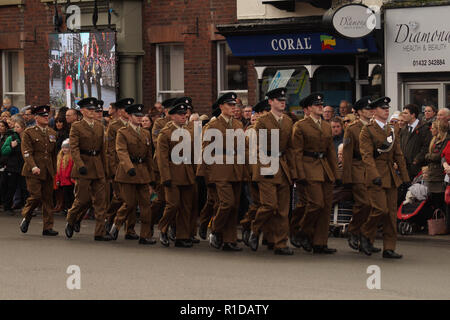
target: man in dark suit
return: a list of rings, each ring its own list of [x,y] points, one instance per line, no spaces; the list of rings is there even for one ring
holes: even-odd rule
[[[411,180],[420,172],[421,168],[425,163],[425,155],[428,151],[431,138],[431,133],[427,124],[424,122],[418,119],[419,111],[419,106],[410,103],[403,108],[403,113],[407,126],[400,131],[400,142],[402,151],[405,158],[408,173]]]

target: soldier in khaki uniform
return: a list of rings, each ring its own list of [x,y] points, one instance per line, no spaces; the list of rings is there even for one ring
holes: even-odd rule
[[[300,249],[301,245],[297,240],[296,235],[300,230],[299,229],[300,223],[304,215],[307,201],[306,200],[306,192],[305,185],[300,183],[296,183],[295,187],[295,191],[297,195],[297,201],[295,209],[292,210],[291,217],[289,223],[290,227],[289,234],[291,244],[296,247]],[[308,106],[305,105],[305,97],[299,103],[303,110],[304,114],[304,118],[298,121],[304,121],[309,115],[309,111]]]
[[[292,139],[295,151],[296,164],[298,180],[296,184],[304,184],[306,193],[306,206],[304,215],[299,226],[300,231],[295,237],[304,249],[309,252],[330,254],[337,251],[327,246],[330,215],[331,211],[332,196],[333,184],[335,180],[337,164],[337,159],[332,138],[331,127],[329,123],[320,119],[323,112],[323,95],[320,93],[312,93],[306,98],[304,103],[308,106],[310,116],[302,121],[298,121],[294,126]]]
[[[390,98],[386,97],[382,97],[372,102],[370,106],[375,109],[374,116],[374,120],[362,129],[360,135],[360,150],[363,162],[366,168],[366,183],[371,205],[371,211],[367,221],[361,226],[361,240],[360,245],[361,251],[367,255],[371,255],[373,251],[373,244],[379,223],[383,224],[383,258],[391,258],[398,259],[403,256],[395,252],[397,233],[396,235],[397,189],[402,183],[409,183],[409,177],[404,157],[401,150],[399,139],[395,135],[394,128],[388,124]],[[393,164],[397,164],[400,176],[396,172]]]
[[[200,213],[199,237],[206,241],[207,236],[207,232],[208,226],[212,218],[218,210],[218,200],[216,188],[214,184],[210,183],[207,175],[206,164],[203,160],[196,168],[196,176],[205,178],[205,183],[207,190],[207,197],[206,202]],[[216,121],[219,116],[221,112],[216,101],[212,107],[212,114],[213,118],[202,128],[202,134],[204,134],[211,124]],[[207,142],[202,142],[202,148],[205,147]]]
[[[370,97],[363,97],[355,103],[354,108],[359,115],[359,119],[350,124],[345,131],[343,142],[343,170],[342,183],[351,185],[354,201],[352,219],[348,227],[349,235],[348,242],[350,247],[355,250],[359,250],[359,243],[361,227],[368,217],[371,209],[365,180],[366,170],[361,157],[359,145],[359,138],[361,130],[364,126],[368,125],[373,115],[373,110],[369,105],[371,101]],[[376,252],[381,249],[375,249]]]
[[[248,241],[250,236],[251,228],[251,222],[255,219],[256,213],[260,205],[260,198],[258,186],[257,182],[251,180],[253,168],[256,164],[251,164],[247,162],[246,165],[246,169],[248,172],[249,178],[249,182],[248,182],[251,200],[251,203],[248,210],[245,214],[243,218],[240,222],[242,229],[242,239],[245,245],[249,246]],[[258,118],[263,115],[270,111],[270,105],[266,99],[257,103],[252,109],[255,113]],[[255,152],[257,150],[250,150],[250,144],[249,137],[246,137],[247,141],[246,145],[247,149],[247,155],[251,152]],[[252,134],[256,135],[256,131],[253,125],[249,125],[246,130],[246,132],[249,130],[253,130]]]
[[[153,201],[151,205],[152,217],[152,225],[151,229],[153,234],[153,229],[154,224],[158,222],[164,210],[165,206],[165,195],[164,188],[160,182],[160,176],[156,159],[156,154],[157,142],[158,136],[160,132],[164,127],[171,120],[168,113],[172,105],[176,98],[169,98],[171,99],[164,100],[161,104],[164,110],[165,117],[157,119],[154,123],[152,127],[152,136],[153,150],[155,150],[154,157],[154,173],[156,181],[155,193],[157,194],[157,198]]]
[[[105,212],[106,208],[105,189],[106,185],[105,176],[105,160],[106,152],[105,148],[103,127],[98,121],[94,120],[97,102],[95,98],[91,97],[82,100],[78,102],[83,114],[83,120],[73,123],[69,135],[71,152],[74,163],[71,176],[75,181],[75,199],[71,209],[68,212],[65,233],[68,238],[73,237],[74,225],[79,220],[80,216],[90,203],[92,196],[92,202],[94,209],[96,222],[94,239],[97,241],[108,241],[112,239],[109,235],[106,235],[105,224]]]
[[[116,150],[119,161],[115,176],[115,180],[120,186],[120,193],[124,202],[118,211],[111,229],[110,233],[113,239],[117,239],[120,228],[130,214],[134,214],[137,205],[139,205],[141,222],[141,228],[139,240],[139,244],[156,244],[155,240],[151,238],[151,227],[150,194],[149,184],[154,185],[153,164],[151,140],[150,133],[146,130],[142,129],[141,124],[142,117],[144,116],[142,112],[144,107],[141,103],[127,106],[126,111],[130,116],[127,126],[118,130],[116,140]]]
[[[108,178],[112,180],[113,197],[106,212],[106,230],[110,230],[112,224],[117,211],[123,205],[123,200],[120,195],[120,183],[114,180],[119,163],[119,159],[116,150],[116,141],[117,133],[119,129],[127,126],[128,120],[128,115],[125,108],[133,104],[135,99],[131,98],[125,98],[118,101],[114,104],[114,108],[116,108],[119,117],[115,120],[112,121],[108,127],[106,134],[106,155],[108,170]],[[139,238],[136,234],[134,227],[136,223],[136,211],[130,210],[130,214],[127,215],[125,240],[136,240]]]
[[[293,124],[291,119],[283,113],[286,107],[286,88],[280,88],[269,91],[267,95],[271,109],[268,113],[258,118],[255,127],[257,134],[260,140],[260,130],[264,129],[267,130],[267,150],[259,148],[259,153],[265,151],[267,156],[271,156],[271,161],[278,161],[278,166],[276,171],[268,172],[263,172],[264,169],[268,169],[270,165],[265,165],[261,163],[260,154],[258,154],[258,163],[253,167],[252,180],[258,183],[260,201],[260,205],[257,211],[251,227],[251,233],[248,241],[250,247],[253,251],[257,250],[259,243],[259,236],[263,228],[268,228],[274,243],[274,253],[282,255],[292,255],[293,251],[287,246],[289,227],[289,220],[290,188],[296,178],[296,171],[292,149],[292,142],[291,137]],[[271,130],[278,130],[279,135],[278,148],[272,145]]]
[[[241,190],[241,183],[243,179],[244,171],[244,164],[237,164],[237,144],[235,138],[233,148],[227,145],[226,138],[226,130],[231,129],[235,130],[239,129],[243,129],[242,123],[232,117],[236,103],[237,95],[232,91],[221,96],[217,101],[217,105],[221,110],[221,114],[216,121],[211,122],[208,129],[216,129],[220,131],[223,137],[223,150],[219,150],[220,156],[223,160],[223,164],[214,163],[210,164],[206,164],[206,174],[208,178],[208,183],[213,183],[216,188],[219,205],[218,210],[213,220],[210,237],[210,245],[217,249],[222,249],[226,251],[240,251],[243,249],[237,246],[237,212],[239,207]],[[227,152],[234,157],[233,164],[226,164],[226,156]],[[210,144],[206,143],[203,150]]]
[[[169,226],[174,220],[176,224],[176,235],[175,246],[187,248],[192,247],[191,232],[192,229],[191,224],[193,212],[193,204],[195,175],[191,157],[183,154],[182,163],[178,164],[174,163],[176,159],[172,159],[172,150],[180,141],[172,141],[172,133],[178,129],[182,129],[185,134],[192,140],[191,133],[185,128],[186,118],[187,103],[181,102],[176,104],[170,109],[169,113],[172,119],[161,131],[158,136],[156,153],[156,157],[161,178],[161,182],[164,187],[165,191],[166,206],[163,215],[159,221],[160,237],[161,244],[165,246],[169,246],[169,239],[167,234]],[[181,138],[186,140],[186,137]]]
[[[23,233],[27,232],[29,224],[32,218],[32,211],[42,203],[43,223],[43,230],[42,234],[45,236],[55,236],[59,233],[53,230],[52,194],[53,190],[53,180],[56,170],[56,132],[48,126],[48,114],[50,110],[49,106],[45,105],[43,106],[33,107],[32,112],[35,116],[36,121],[36,125],[26,129],[23,134],[21,149],[24,161],[24,165],[22,170],[22,174],[26,179],[27,189],[30,194],[22,211],[23,219],[19,227]]]

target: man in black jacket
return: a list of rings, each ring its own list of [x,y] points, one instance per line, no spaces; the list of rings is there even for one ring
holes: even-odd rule
[[[401,148],[404,155],[409,176],[411,180],[420,172],[421,168],[425,163],[425,155],[428,151],[429,146],[431,139],[431,133],[429,130],[429,126],[424,122],[418,119],[419,111],[419,107],[414,104],[408,104],[403,109],[403,114],[407,125],[400,132],[400,138]]]

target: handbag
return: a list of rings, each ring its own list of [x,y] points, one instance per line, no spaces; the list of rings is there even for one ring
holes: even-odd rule
[[[428,228],[428,234],[431,235],[438,235],[445,234],[447,233],[447,229],[446,220],[445,216],[441,209],[436,209],[433,214],[433,216],[431,219],[427,220]]]
[[[445,195],[445,203],[448,205],[450,205],[450,185],[448,185],[446,186]]]

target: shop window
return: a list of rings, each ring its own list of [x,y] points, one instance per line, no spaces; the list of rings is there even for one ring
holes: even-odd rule
[[[316,91],[323,93],[324,97],[324,101],[325,105],[329,105],[337,108],[342,100],[346,100],[352,103],[352,87],[351,78],[349,73],[347,69],[343,67],[321,67],[315,72],[313,80],[315,85]]]
[[[174,97],[180,97],[184,96],[184,50],[183,45],[177,44],[172,44],[168,45],[158,45],[156,49],[157,57],[156,70],[157,68],[157,100],[162,101]]]
[[[268,91],[275,76],[283,75],[281,77],[290,75],[289,81],[286,77],[287,84],[284,85],[287,89],[287,99],[286,104],[289,110],[300,116],[304,113],[299,106],[299,101],[311,93],[309,74],[306,68],[302,67],[299,68],[266,68],[264,71],[261,86],[261,95],[260,99],[262,100]],[[281,85],[283,85],[283,79],[281,80]]]
[[[3,98],[10,98],[12,105],[20,108],[25,105],[25,88],[24,65],[24,56],[23,51],[3,51],[2,56],[2,68]]]
[[[376,66],[373,70],[371,75],[369,79],[369,84],[367,85],[362,85],[361,88],[361,97],[365,96],[369,96],[373,98],[374,99],[378,98],[382,96],[382,70],[381,66]]]
[[[233,92],[237,93],[243,104],[246,105],[248,98],[247,66],[247,60],[233,56],[231,50],[226,42],[220,42],[217,44],[218,60],[218,96],[220,96],[227,92],[233,91]]]

